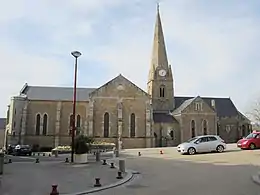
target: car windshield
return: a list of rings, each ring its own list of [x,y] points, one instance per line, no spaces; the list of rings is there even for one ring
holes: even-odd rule
[[[194,137],[192,138],[187,141],[188,143],[193,141],[197,139],[199,137]]]
[[[254,133],[249,134],[246,138],[247,139],[255,138],[256,134]]]

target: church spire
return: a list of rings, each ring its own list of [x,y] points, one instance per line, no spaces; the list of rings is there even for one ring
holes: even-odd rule
[[[154,35],[153,48],[152,54],[151,69],[155,69],[159,66],[164,67],[166,70],[168,67],[168,61],[167,57],[165,44],[164,37],[161,20],[160,16],[159,3],[157,3],[157,13],[155,27]]]

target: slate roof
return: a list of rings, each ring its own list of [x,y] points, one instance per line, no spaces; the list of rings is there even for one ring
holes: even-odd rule
[[[44,100],[57,101],[61,100],[66,101],[72,101],[73,97],[73,88],[67,87],[49,87],[33,86],[29,86],[27,85],[22,91],[21,89],[21,94],[25,94],[29,100]],[[96,89],[94,88],[77,88],[77,101],[85,101],[89,100],[89,94]]]
[[[52,87],[32,86],[28,86],[26,83],[20,92],[20,94],[26,95],[28,99],[33,100],[41,100],[60,101],[58,100],[67,101],[71,101],[73,98],[73,88],[69,87]],[[215,99],[215,109],[217,112],[217,116],[224,117],[237,116],[239,113],[235,106],[230,98],[203,97],[201,97],[212,109],[211,101]],[[97,88],[77,88],[77,101],[89,101],[89,94]],[[176,96],[175,101],[176,111],[188,105],[195,97]],[[157,113],[153,116],[156,121],[160,119],[164,121],[175,120],[171,115],[161,113]],[[169,119],[170,116],[174,119]],[[164,118],[166,119],[161,119]]]
[[[153,113],[153,119],[155,123],[174,123],[178,122],[173,116],[168,113]]]
[[[0,118],[0,130],[5,130],[6,126],[6,118]]]
[[[212,108],[214,109],[211,104],[211,101],[214,100],[215,102],[215,108],[218,117],[224,117],[237,116],[239,112],[238,111],[230,98],[225,98],[207,97],[199,97],[202,99]],[[195,97],[188,97],[179,96],[175,97],[175,105],[178,110],[178,108],[179,106],[187,100],[194,98]]]

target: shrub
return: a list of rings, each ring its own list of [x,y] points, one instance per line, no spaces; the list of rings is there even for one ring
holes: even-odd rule
[[[84,154],[89,152],[91,144],[93,141],[92,139],[88,137],[83,135],[80,135],[76,137],[75,142],[74,148],[75,150],[75,154]]]

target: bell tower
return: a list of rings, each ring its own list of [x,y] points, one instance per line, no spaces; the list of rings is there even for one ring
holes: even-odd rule
[[[159,7],[159,3],[157,6],[157,13],[155,27],[153,45],[152,56],[149,73],[147,87],[148,93],[152,98],[152,105],[154,111],[163,111],[168,112],[174,110],[174,94],[173,77],[171,67],[168,63],[166,49],[161,21]]]

